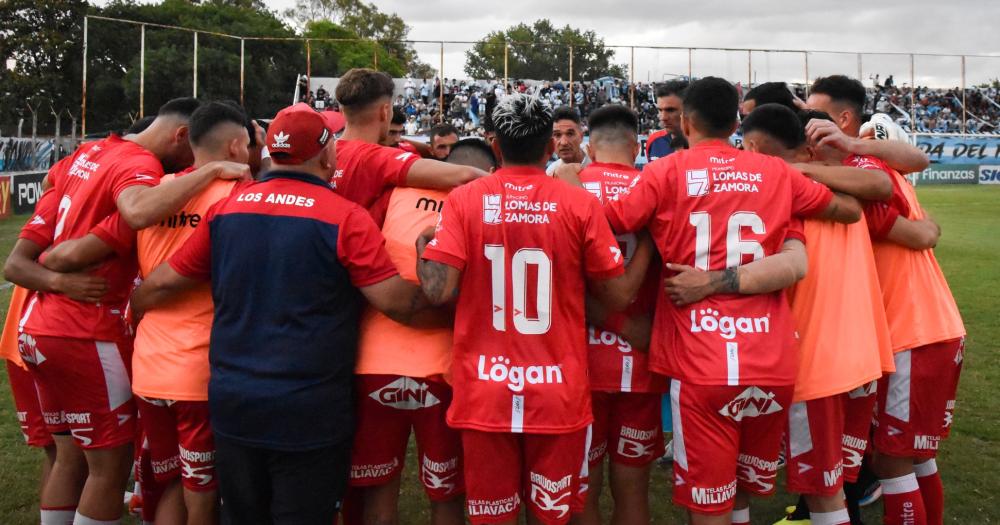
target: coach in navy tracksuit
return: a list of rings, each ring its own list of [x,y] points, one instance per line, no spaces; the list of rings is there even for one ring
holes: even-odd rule
[[[367,211],[335,194],[327,184],[335,165],[335,141],[321,116],[310,108],[294,107],[281,110],[269,127],[267,144],[275,168],[255,183],[247,184],[213,207],[184,246],[146,279],[133,296],[133,307],[139,311],[164,305],[169,295],[210,278],[215,308],[210,348],[209,406],[217,450],[217,464],[224,517],[233,524],[278,523],[332,523],[347,480],[353,427],[352,383],[360,311],[365,299],[390,317],[403,322],[425,304],[418,288],[401,279],[384,249],[384,240]]]

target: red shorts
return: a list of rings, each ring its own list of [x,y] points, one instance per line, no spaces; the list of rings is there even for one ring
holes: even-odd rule
[[[420,465],[420,477],[427,495],[433,501],[446,501],[465,491],[461,461],[462,451],[460,434],[446,424],[445,416],[452,397],[451,387],[443,382],[423,378],[383,375],[357,375],[355,379],[357,398],[357,425],[352,453],[350,484],[357,487],[382,485],[399,475],[403,468],[411,427],[415,433]]]
[[[881,379],[878,389],[877,429],[875,433],[875,448],[880,452],[889,456],[921,458],[934,458],[937,454],[939,442],[948,436],[952,422],[958,383],[964,357],[964,338],[928,345],[896,353],[894,358],[897,371]]]
[[[37,447],[45,447],[53,445],[54,441],[46,426],[39,404],[38,393],[32,374],[7,360],[6,365],[15,407],[19,424],[26,443],[30,446]]]
[[[809,495],[830,496],[837,494],[845,481],[856,481],[867,445],[876,393],[874,388],[877,383],[873,382],[847,393],[801,402],[793,403],[788,412],[787,449],[788,453],[787,484],[790,492]]]
[[[139,412],[141,425],[148,444],[152,472],[157,482],[163,484],[180,477],[182,485],[185,489],[196,492],[216,491],[218,484],[215,468],[215,451],[214,440],[209,421],[208,401],[175,401],[137,397],[136,403]]]
[[[39,402],[50,433],[70,432],[82,449],[112,448],[131,442],[135,437],[135,407],[132,397],[128,364],[131,360],[131,343],[99,341],[31,335],[24,333],[19,338],[20,354],[32,373],[39,393]]]
[[[596,464],[603,460],[604,456],[610,454],[611,461],[628,466],[645,467],[664,454],[664,445],[661,416],[662,393],[626,393],[592,392],[592,407],[594,419],[591,445],[588,454],[588,459],[591,464]]]
[[[671,403],[673,423],[674,475],[673,499],[676,504],[701,514],[722,514],[731,511],[737,488],[756,495],[768,495],[774,492],[786,408],[790,405],[793,386],[710,386],[687,383],[674,379],[671,383]]]
[[[565,434],[519,434],[462,430],[467,492],[467,508],[470,521],[474,524],[496,523],[515,519],[520,509],[522,499],[526,501],[529,509],[542,522],[549,525],[568,523],[572,513],[581,512],[586,494],[581,485],[587,474],[586,452],[588,448],[589,428]]]

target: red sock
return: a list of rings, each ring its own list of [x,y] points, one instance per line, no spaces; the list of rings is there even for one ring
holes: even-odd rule
[[[883,525],[927,525],[926,514],[919,486],[915,474],[909,474],[901,477],[880,480],[883,491],[884,515]]]
[[[943,525],[943,514],[944,496],[943,485],[937,468],[935,459],[931,459],[923,463],[916,464],[914,468],[926,513],[928,525]]]
[[[749,507],[742,509],[734,509],[732,515],[731,521],[732,525],[750,525],[750,516]]]

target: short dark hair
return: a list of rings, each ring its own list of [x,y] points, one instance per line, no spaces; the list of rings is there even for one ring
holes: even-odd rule
[[[247,114],[244,107],[237,101],[230,99],[220,101],[223,103],[232,106],[240,112],[244,114],[245,118],[244,125],[247,131],[249,138],[249,142],[248,147],[253,148],[257,146],[256,134],[256,130],[253,124],[253,120]],[[262,125],[266,135],[266,125]]]
[[[686,91],[690,84],[690,82],[686,80],[672,80],[656,85],[655,91],[655,98],[667,97],[673,95],[683,99]]]
[[[135,121],[124,133],[124,135],[136,134],[140,133],[150,126],[157,116],[149,115]]]
[[[351,113],[355,111],[365,109],[375,102],[383,98],[391,98],[395,87],[392,78],[387,74],[367,68],[355,68],[346,72],[340,79],[335,90],[335,97],[345,113]]]
[[[626,139],[635,140],[638,134],[639,120],[635,112],[625,106],[617,104],[610,104],[593,111],[588,118],[588,125],[592,141],[610,139]]]
[[[859,118],[863,116],[866,99],[866,91],[864,85],[858,80],[842,75],[832,75],[817,79],[810,88],[810,93],[823,94],[828,95],[833,102],[848,104],[855,112]]]
[[[810,109],[805,109],[797,112],[797,115],[803,127],[804,128],[809,121],[814,119],[832,121],[834,119],[827,113],[822,111]]]
[[[553,111],[550,105],[536,96],[516,93],[502,97],[493,112],[496,140],[505,164],[528,165],[538,162],[545,154],[546,148],[552,139],[553,123]]]
[[[781,142],[788,149],[794,149],[804,144],[806,139],[804,131],[804,127],[797,114],[789,108],[781,104],[775,103],[768,103],[756,107],[742,122],[742,130],[744,135],[754,131],[762,132]]]
[[[783,105],[795,111],[797,110],[792,93],[785,82],[766,82],[754,87],[747,92],[744,97],[744,101],[755,101],[757,106],[774,103]]]
[[[553,122],[557,122],[563,120],[569,120],[579,125],[581,124],[581,118],[579,112],[574,108],[567,106],[560,106],[553,111]]]
[[[717,138],[727,137],[736,122],[739,104],[739,94],[733,85],[727,80],[717,77],[707,77],[691,82],[683,96],[683,111],[699,130],[709,136]]]
[[[194,112],[200,107],[201,103],[198,99],[191,97],[182,97],[172,99],[161,106],[157,112],[157,116],[176,116],[185,119],[189,119]]]
[[[230,123],[246,129],[247,116],[240,107],[224,102],[208,102],[200,107],[191,115],[189,125],[189,139],[192,145],[202,144],[215,128],[221,124]]]
[[[392,124],[399,125],[405,124],[406,120],[406,116],[404,112],[398,107],[393,106],[393,112],[391,122]]]
[[[450,124],[445,123],[441,123],[432,127],[429,132],[429,137],[432,139],[436,137],[444,137],[453,134],[457,136],[461,135],[458,129],[454,126]]]
[[[485,141],[479,138],[474,138],[470,137],[461,140],[452,146],[448,161],[456,164],[477,166],[486,165],[496,168],[498,163],[493,151]]]

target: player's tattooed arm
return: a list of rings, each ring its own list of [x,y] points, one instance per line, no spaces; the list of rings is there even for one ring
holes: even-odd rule
[[[793,166],[810,178],[829,187],[830,189],[852,195],[860,199],[881,201],[887,200],[892,196],[893,188],[892,181],[884,171],[858,168],[850,166],[834,166],[812,163],[798,163]]]
[[[419,287],[403,279],[398,274],[379,282],[359,289],[373,307],[392,319],[403,324],[425,326],[429,324],[434,325],[439,324],[434,316],[429,317],[420,315],[431,306]]]
[[[716,294],[756,294],[769,293],[783,289],[794,284],[805,276],[808,264],[804,244],[797,240],[789,239],[784,244],[781,252],[736,268],[729,268],[719,271],[704,271],[688,266],[668,263],[667,268],[679,273],[664,280],[664,290],[672,302],[679,306],[690,304]]]
[[[457,297],[459,289],[458,285],[460,273],[457,269],[442,263],[421,259],[417,263],[417,272],[423,293],[432,304],[441,305]]]

